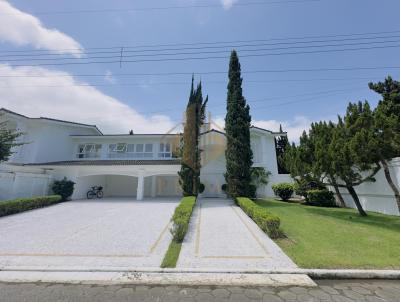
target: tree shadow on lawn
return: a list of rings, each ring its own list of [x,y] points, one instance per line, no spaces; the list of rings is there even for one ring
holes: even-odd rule
[[[388,215],[372,212],[368,212],[368,216],[364,217],[360,216],[356,210],[345,208],[331,208],[319,207],[301,204],[294,202],[272,201],[265,200],[258,203],[267,208],[278,208],[284,209],[290,208],[294,210],[298,207],[302,210],[310,214],[328,217],[344,221],[371,226],[388,229],[389,230],[399,232],[400,237],[400,217],[396,216]]]

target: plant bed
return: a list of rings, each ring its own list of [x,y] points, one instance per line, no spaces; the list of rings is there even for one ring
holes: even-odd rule
[[[196,200],[196,196],[187,196],[183,197],[180,203],[176,208],[173,215],[172,219],[173,225],[170,231],[173,237],[172,240],[164,257],[161,267],[166,268],[174,268],[178,260],[182,243],[189,227],[190,220]]]
[[[368,217],[361,217],[356,210],[345,208],[329,208],[309,206],[293,203],[284,203],[271,199],[256,202],[272,213],[279,216],[281,221],[281,227],[287,238],[275,240],[278,244],[295,263],[303,268],[380,269],[400,269],[400,255],[399,251],[400,241],[400,217],[368,212]]]
[[[39,208],[41,208],[58,203],[62,201],[62,197],[59,195],[52,195],[48,196],[41,196],[29,198],[23,198],[5,201],[0,201],[0,217],[18,213]]]
[[[248,216],[266,233],[272,238],[279,238],[284,237],[283,233],[280,228],[280,221],[279,217],[271,213],[266,209],[260,206],[249,198],[239,197],[235,199],[237,203]]]

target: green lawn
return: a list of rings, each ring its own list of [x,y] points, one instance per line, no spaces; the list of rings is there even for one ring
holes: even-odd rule
[[[182,244],[183,243],[176,243],[175,241],[171,241],[171,242],[167,251],[162,262],[161,267],[164,268],[175,268],[178,260]]]
[[[326,208],[307,206],[296,203],[287,203],[270,199],[257,202],[267,208],[273,213],[279,216],[281,220],[281,226],[288,238],[275,240],[278,244],[294,261],[299,266],[305,268],[394,268],[400,269],[400,217],[368,212],[368,217],[361,217],[354,209],[332,208]]]

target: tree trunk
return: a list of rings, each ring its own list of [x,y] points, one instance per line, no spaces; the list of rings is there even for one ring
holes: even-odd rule
[[[360,215],[363,216],[367,216],[367,214],[362,207],[362,206],[359,199],[357,194],[353,186],[350,185],[346,186],[346,187],[353,199],[356,206],[358,210]]]
[[[399,190],[394,183],[391,176],[387,161],[386,160],[382,160],[381,163],[382,164],[386,180],[393,191],[396,201],[399,210],[400,212],[400,194]]]
[[[334,177],[330,177],[332,185],[333,186],[337,197],[341,207],[346,207],[346,205],[344,201],[343,197],[340,191],[335,178]]]

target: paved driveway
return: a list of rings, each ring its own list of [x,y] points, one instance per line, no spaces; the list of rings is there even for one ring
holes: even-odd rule
[[[265,269],[269,270],[282,269],[289,269],[297,267],[269,237],[264,233],[258,227],[239,207],[234,204],[232,200],[222,199],[209,199],[205,198],[199,200],[196,205],[190,224],[189,231],[183,244],[177,267],[184,268],[203,268],[229,270],[250,270]]]
[[[155,199],[140,201],[136,201],[132,199],[106,198],[107,199],[89,201],[85,200],[68,202],[40,209],[0,218],[0,267],[9,266],[41,266],[77,268],[82,267],[126,267],[159,267],[165,252],[171,239],[169,228],[170,219],[179,200],[171,199]]]

